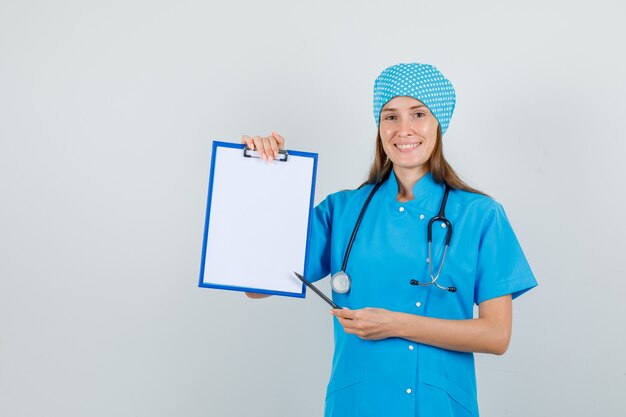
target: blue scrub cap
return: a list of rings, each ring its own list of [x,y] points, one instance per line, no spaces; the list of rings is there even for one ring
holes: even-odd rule
[[[396,96],[407,96],[415,98],[428,107],[441,126],[442,134],[447,131],[455,106],[456,97],[453,85],[436,67],[426,64],[412,63],[406,64],[402,63],[390,67],[384,70],[375,81],[373,106],[375,121],[378,128],[380,119],[380,113],[383,106]]]

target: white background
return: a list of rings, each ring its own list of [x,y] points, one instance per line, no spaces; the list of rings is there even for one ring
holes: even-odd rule
[[[514,303],[514,333],[510,350],[502,357],[476,355],[482,416],[626,416],[626,350],[623,253],[626,243],[624,186],[626,61],[623,50],[625,5],[619,1],[526,1],[522,2],[344,1],[68,1],[0,0],[0,416],[64,416],[321,416],[332,351],[331,317],[319,298],[250,300],[239,293],[197,288],[212,139],[238,141],[242,134],[283,133],[290,148],[320,153],[316,201],[339,189],[354,188],[363,180],[372,157],[375,130],[370,101],[374,77],[392,63],[418,61],[436,65],[454,82],[458,96],[457,109],[444,142],[449,161],[468,181],[503,203],[541,286]]]

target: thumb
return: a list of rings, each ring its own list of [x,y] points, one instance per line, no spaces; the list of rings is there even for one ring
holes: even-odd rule
[[[331,310],[331,314],[338,317],[347,318],[351,316],[351,310],[346,307],[341,308],[343,309],[335,309]]]

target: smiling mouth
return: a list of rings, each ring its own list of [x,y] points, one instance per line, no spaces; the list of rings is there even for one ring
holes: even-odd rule
[[[400,151],[404,152],[408,152],[414,149],[415,149],[421,145],[420,143],[413,143],[411,144],[397,144],[394,146],[400,150]]]

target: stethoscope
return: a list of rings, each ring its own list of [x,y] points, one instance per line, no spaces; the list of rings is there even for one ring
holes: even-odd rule
[[[446,183],[444,189],[444,193],[438,214],[430,219],[427,229],[428,257],[427,261],[429,264],[430,282],[420,282],[414,279],[409,280],[411,285],[422,286],[428,286],[433,284],[439,288],[453,293],[456,292],[456,287],[448,287],[442,286],[436,281],[439,279],[444,264],[452,233],[452,224],[445,216],[445,209],[450,188]],[[346,271],[349,258],[355,238],[360,227],[361,222],[367,208],[374,195],[383,183],[382,180],[374,186],[363,205],[356,222],[345,253],[342,265],[341,270],[332,275],[331,280],[331,286],[333,291],[337,293],[346,293],[350,291],[351,285],[351,279]],[[444,250],[441,263],[436,275],[433,274],[433,265],[431,248],[432,246],[432,227],[435,222],[441,222],[443,228],[447,228],[446,233]]]

